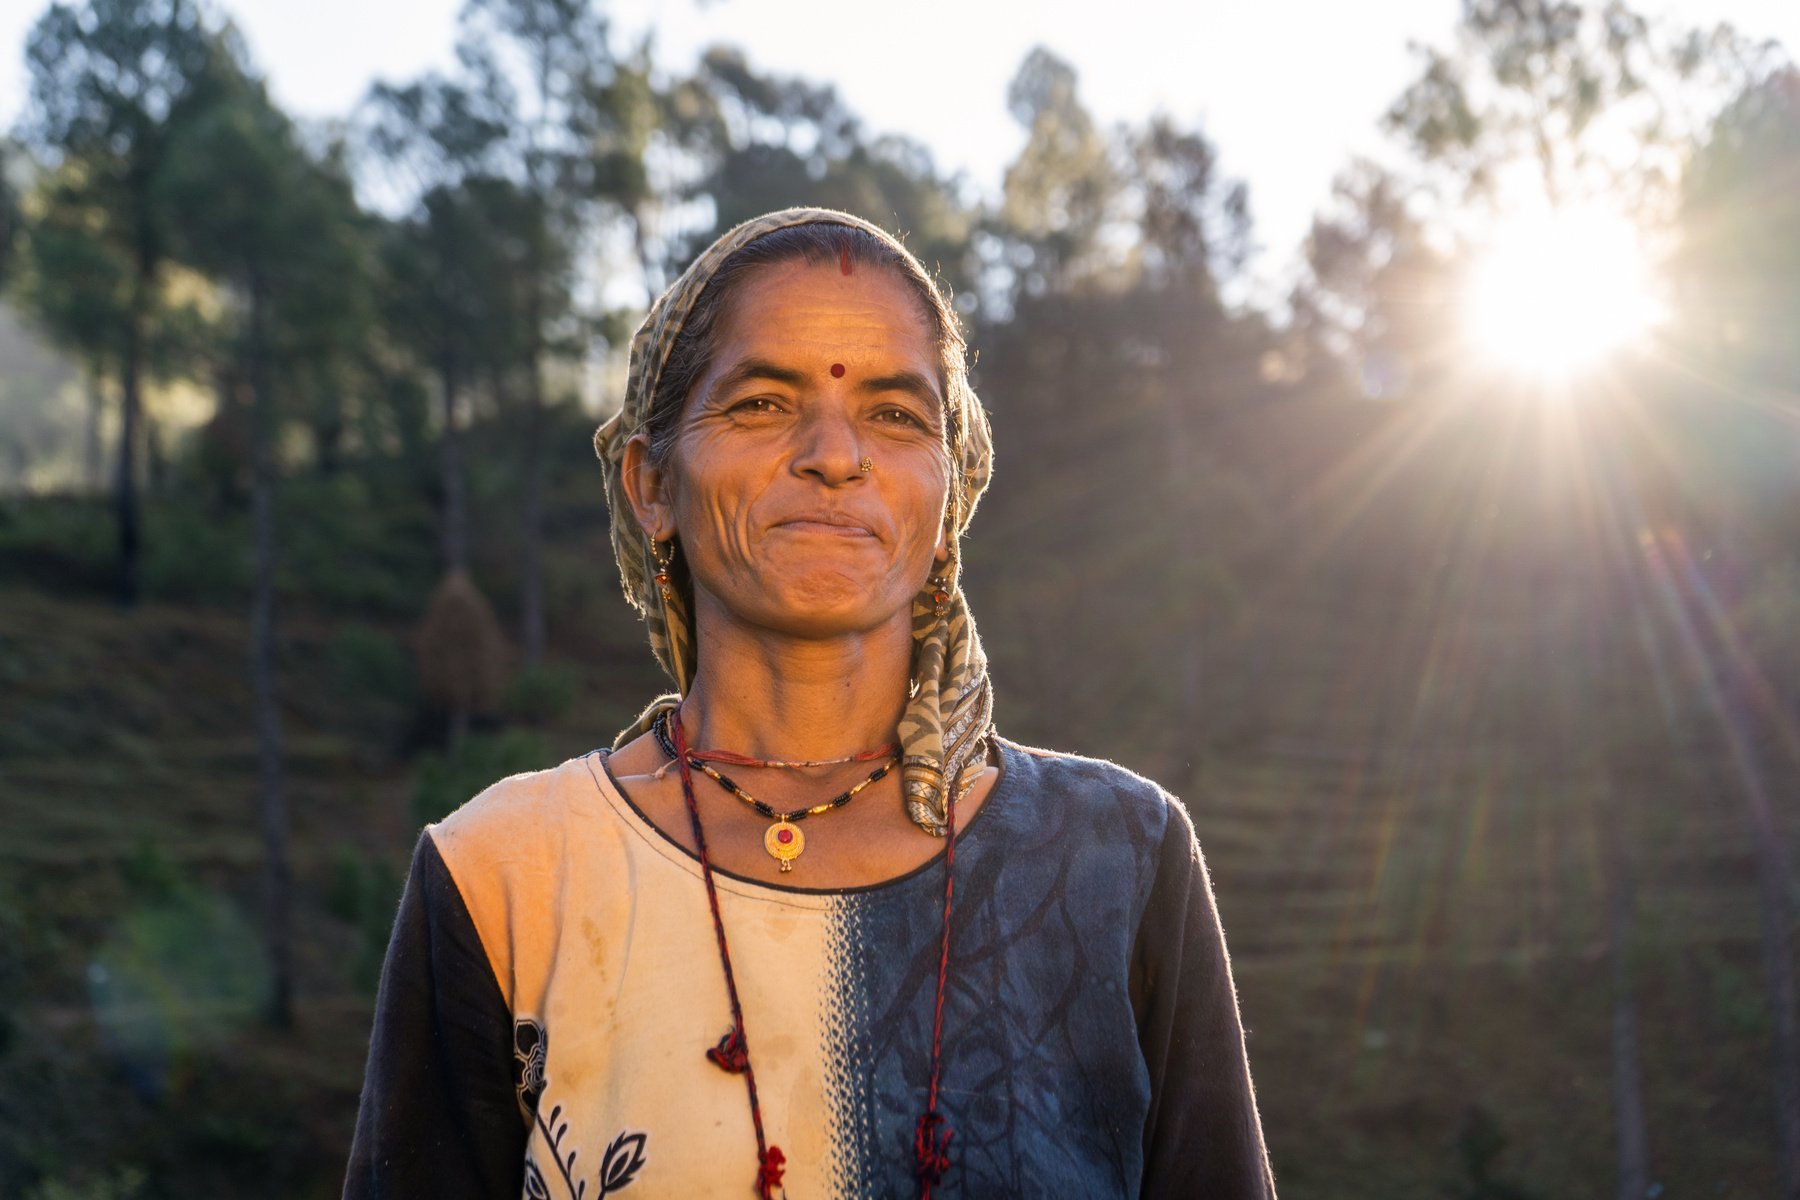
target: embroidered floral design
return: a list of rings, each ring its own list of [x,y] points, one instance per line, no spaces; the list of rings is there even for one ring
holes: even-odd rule
[[[547,1032],[542,1024],[534,1020],[520,1019],[515,1022],[514,1039],[514,1056],[515,1090],[522,1114],[529,1120],[537,1114],[539,1100],[546,1086]]]
[[[600,1197],[622,1190],[630,1184],[645,1162],[644,1146],[647,1139],[647,1133],[623,1131],[606,1149],[600,1172]]]
[[[633,1182],[646,1161],[647,1133],[633,1133],[628,1130],[620,1133],[605,1150],[599,1174],[596,1200],[623,1189]],[[537,1129],[541,1132],[571,1200],[585,1200],[588,1179],[579,1177],[576,1163],[579,1150],[571,1145],[565,1153],[564,1142],[569,1130],[569,1122],[564,1119],[561,1104],[552,1107],[547,1119],[540,1112],[535,1119]],[[538,1189],[546,1187],[542,1177],[528,1158],[527,1195],[531,1200],[547,1200],[547,1192],[532,1191],[534,1178]]]
[[[524,1117],[542,1134],[570,1200],[586,1200],[587,1179],[579,1177],[576,1165],[579,1150],[572,1144],[564,1148],[569,1129],[562,1104],[553,1105],[546,1118],[540,1111],[540,1102],[547,1085],[547,1031],[542,1023],[529,1019],[517,1019],[514,1028],[514,1064],[516,1096]],[[632,1183],[645,1164],[647,1133],[624,1130],[606,1147],[599,1170],[595,1200],[620,1191]],[[543,1172],[528,1154],[525,1164],[525,1200],[550,1200],[550,1191]]]
[[[563,1140],[569,1130],[569,1123],[562,1118],[563,1109],[560,1103],[552,1108],[547,1122],[541,1113],[536,1116],[537,1127],[543,1135],[566,1186],[571,1200],[583,1200],[587,1181],[576,1177],[576,1161],[579,1151],[571,1145],[565,1157],[562,1147]]]

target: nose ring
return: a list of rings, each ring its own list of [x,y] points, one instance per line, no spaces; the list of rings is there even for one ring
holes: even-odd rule
[[[861,459],[860,468],[862,473],[870,473],[873,469],[873,465],[872,460],[866,456]]]

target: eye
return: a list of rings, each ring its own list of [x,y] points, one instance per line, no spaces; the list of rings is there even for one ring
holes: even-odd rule
[[[729,411],[735,414],[752,415],[774,414],[782,411],[782,406],[775,398],[765,395],[757,395],[732,403]]]
[[[878,410],[875,415],[877,422],[921,428],[925,428],[925,423],[918,415],[903,407],[897,406],[891,406]]]

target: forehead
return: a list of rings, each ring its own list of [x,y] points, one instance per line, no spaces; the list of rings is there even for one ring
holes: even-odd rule
[[[812,265],[797,261],[766,265],[755,270],[739,285],[722,315],[713,365],[717,369],[744,355],[772,356],[862,355],[915,360],[931,367],[935,379],[936,338],[919,296],[891,270],[856,263],[847,275],[837,263]]]

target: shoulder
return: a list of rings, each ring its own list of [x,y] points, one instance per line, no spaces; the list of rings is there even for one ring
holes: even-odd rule
[[[1058,906],[1082,927],[1123,947],[1134,936],[1163,866],[1171,840],[1185,848],[1191,836],[1178,802],[1155,782],[1117,764],[1100,759],[1039,749],[997,738],[1003,766],[1002,780],[970,831],[977,846],[973,867],[995,872],[996,893],[1034,913],[1042,905]]]
[[[604,807],[594,773],[605,770],[594,755],[570,760],[555,768],[511,776],[494,783],[447,817],[425,829],[465,909],[510,1010],[532,1007],[541,997],[541,985],[555,952],[572,863],[604,867],[609,853],[616,858],[616,837],[610,845],[605,835],[610,823],[593,819]]]
[[[489,865],[529,863],[546,855],[560,855],[571,824],[597,808],[598,785],[593,773],[602,770],[594,754],[569,760],[553,768],[509,776],[492,784],[445,818],[426,829],[452,873],[461,878],[471,869]]]
[[[1015,783],[1033,797],[1034,804],[1063,806],[1091,819],[1116,821],[1122,818],[1154,838],[1160,839],[1172,821],[1187,828],[1189,819],[1180,802],[1156,782],[1112,761],[1029,746],[999,737],[1005,769],[1015,776]]]
[[[1136,880],[1136,886],[1123,888],[1143,900],[1171,842],[1187,847],[1192,841],[1191,825],[1179,802],[1155,782],[1111,761],[1024,746],[999,738],[1005,771],[1001,785],[1003,822],[1014,848],[1026,848],[1026,858],[1039,858],[1048,869],[1063,870],[1070,864],[1093,868],[1107,888],[1119,889],[1125,880]]]

